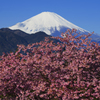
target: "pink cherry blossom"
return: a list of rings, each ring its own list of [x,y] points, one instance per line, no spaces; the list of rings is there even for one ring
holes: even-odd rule
[[[97,43],[93,42],[91,42],[88,37],[92,34],[84,35],[80,35],[76,38],[74,38],[78,35],[77,30],[73,29],[72,28],[72,32],[69,28],[65,33],[61,33],[62,37],[53,37],[51,38],[58,39],[62,42],[57,43],[53,43],[53,41],[49,41],[49,38],[45,38],[45,41],[41,41],[40,43],[36,43],[30,44],[29,45],[25,47],[24,45],[18,45],[18,49],[19,50],[14,53],[4,54],[0,57],[0,99],[3,100],[55,100],[99,100],[100,98],[100,47]]]

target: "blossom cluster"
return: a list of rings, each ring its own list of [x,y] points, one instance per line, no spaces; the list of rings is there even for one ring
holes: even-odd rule
[[[29,45],[25,47],[24,45],[18,45],[18,50],[14,53],[12,52],[8,54],[3,54],[0,58],[0,99],[3,100],[100,100],[100,48],[99,44],[95,42],[91,42],[88,37],[92,34],[84,35],[80,35],[77,37],[78,34],[75,29],[70,30],[68,29],[65,33],[61,33],[62,37],[52,37],[57,39],[62,42],[55,43],[47,38],[45,40],[38,43],[29,44]]]

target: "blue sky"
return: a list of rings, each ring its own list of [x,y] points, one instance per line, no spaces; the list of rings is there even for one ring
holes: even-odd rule
[[[88,31],[93,32],[100,34],[100,0],[0,0],[0,28],[3,28],[11,26],[19,22],[21,22],[34,16],[40,13],[45,11],[54,12],[58,14],[67,20],[80,27]]]

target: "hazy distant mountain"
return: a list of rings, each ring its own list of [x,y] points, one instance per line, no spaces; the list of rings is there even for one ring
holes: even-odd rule
[[[9,28],[13,30],[18,29],[19,29],[27,33],[32,34],[30,33],[35,33],[41,31],[45,32],[46,34],[56,36],[58,36],[62,33],[59,31],[65,31],[69,28],[70,29],[74,28],[81,32],[89,32],[73,24],[57,14],[52,12],[43,12],[39,14],[22,22],[18,23],[13,26],[9,27]]]

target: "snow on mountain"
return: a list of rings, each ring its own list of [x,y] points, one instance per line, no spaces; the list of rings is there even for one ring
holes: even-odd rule
[[[79,27],[68,21],[59,15],[55,13],[51,12],[43,12],[35,16],[33,16],[33,17],[22,22],[18,23],[13,26],[9,27],[9,28],[13,30],[18,29],[19,29],[27,33],[32,34],[30,33],[35,33],[39,31],[42,31],[49,35],[52,35],[56,32],[56,36],[57,35],[62,34],[59,32],[62,31],[65,29],[65,31],[68,27],[70,29],[74,28],[78,30],[79,31],[84,33],[85,32],[89,32]],[[57,33],[58,32],[60,33],[58,34]]]

